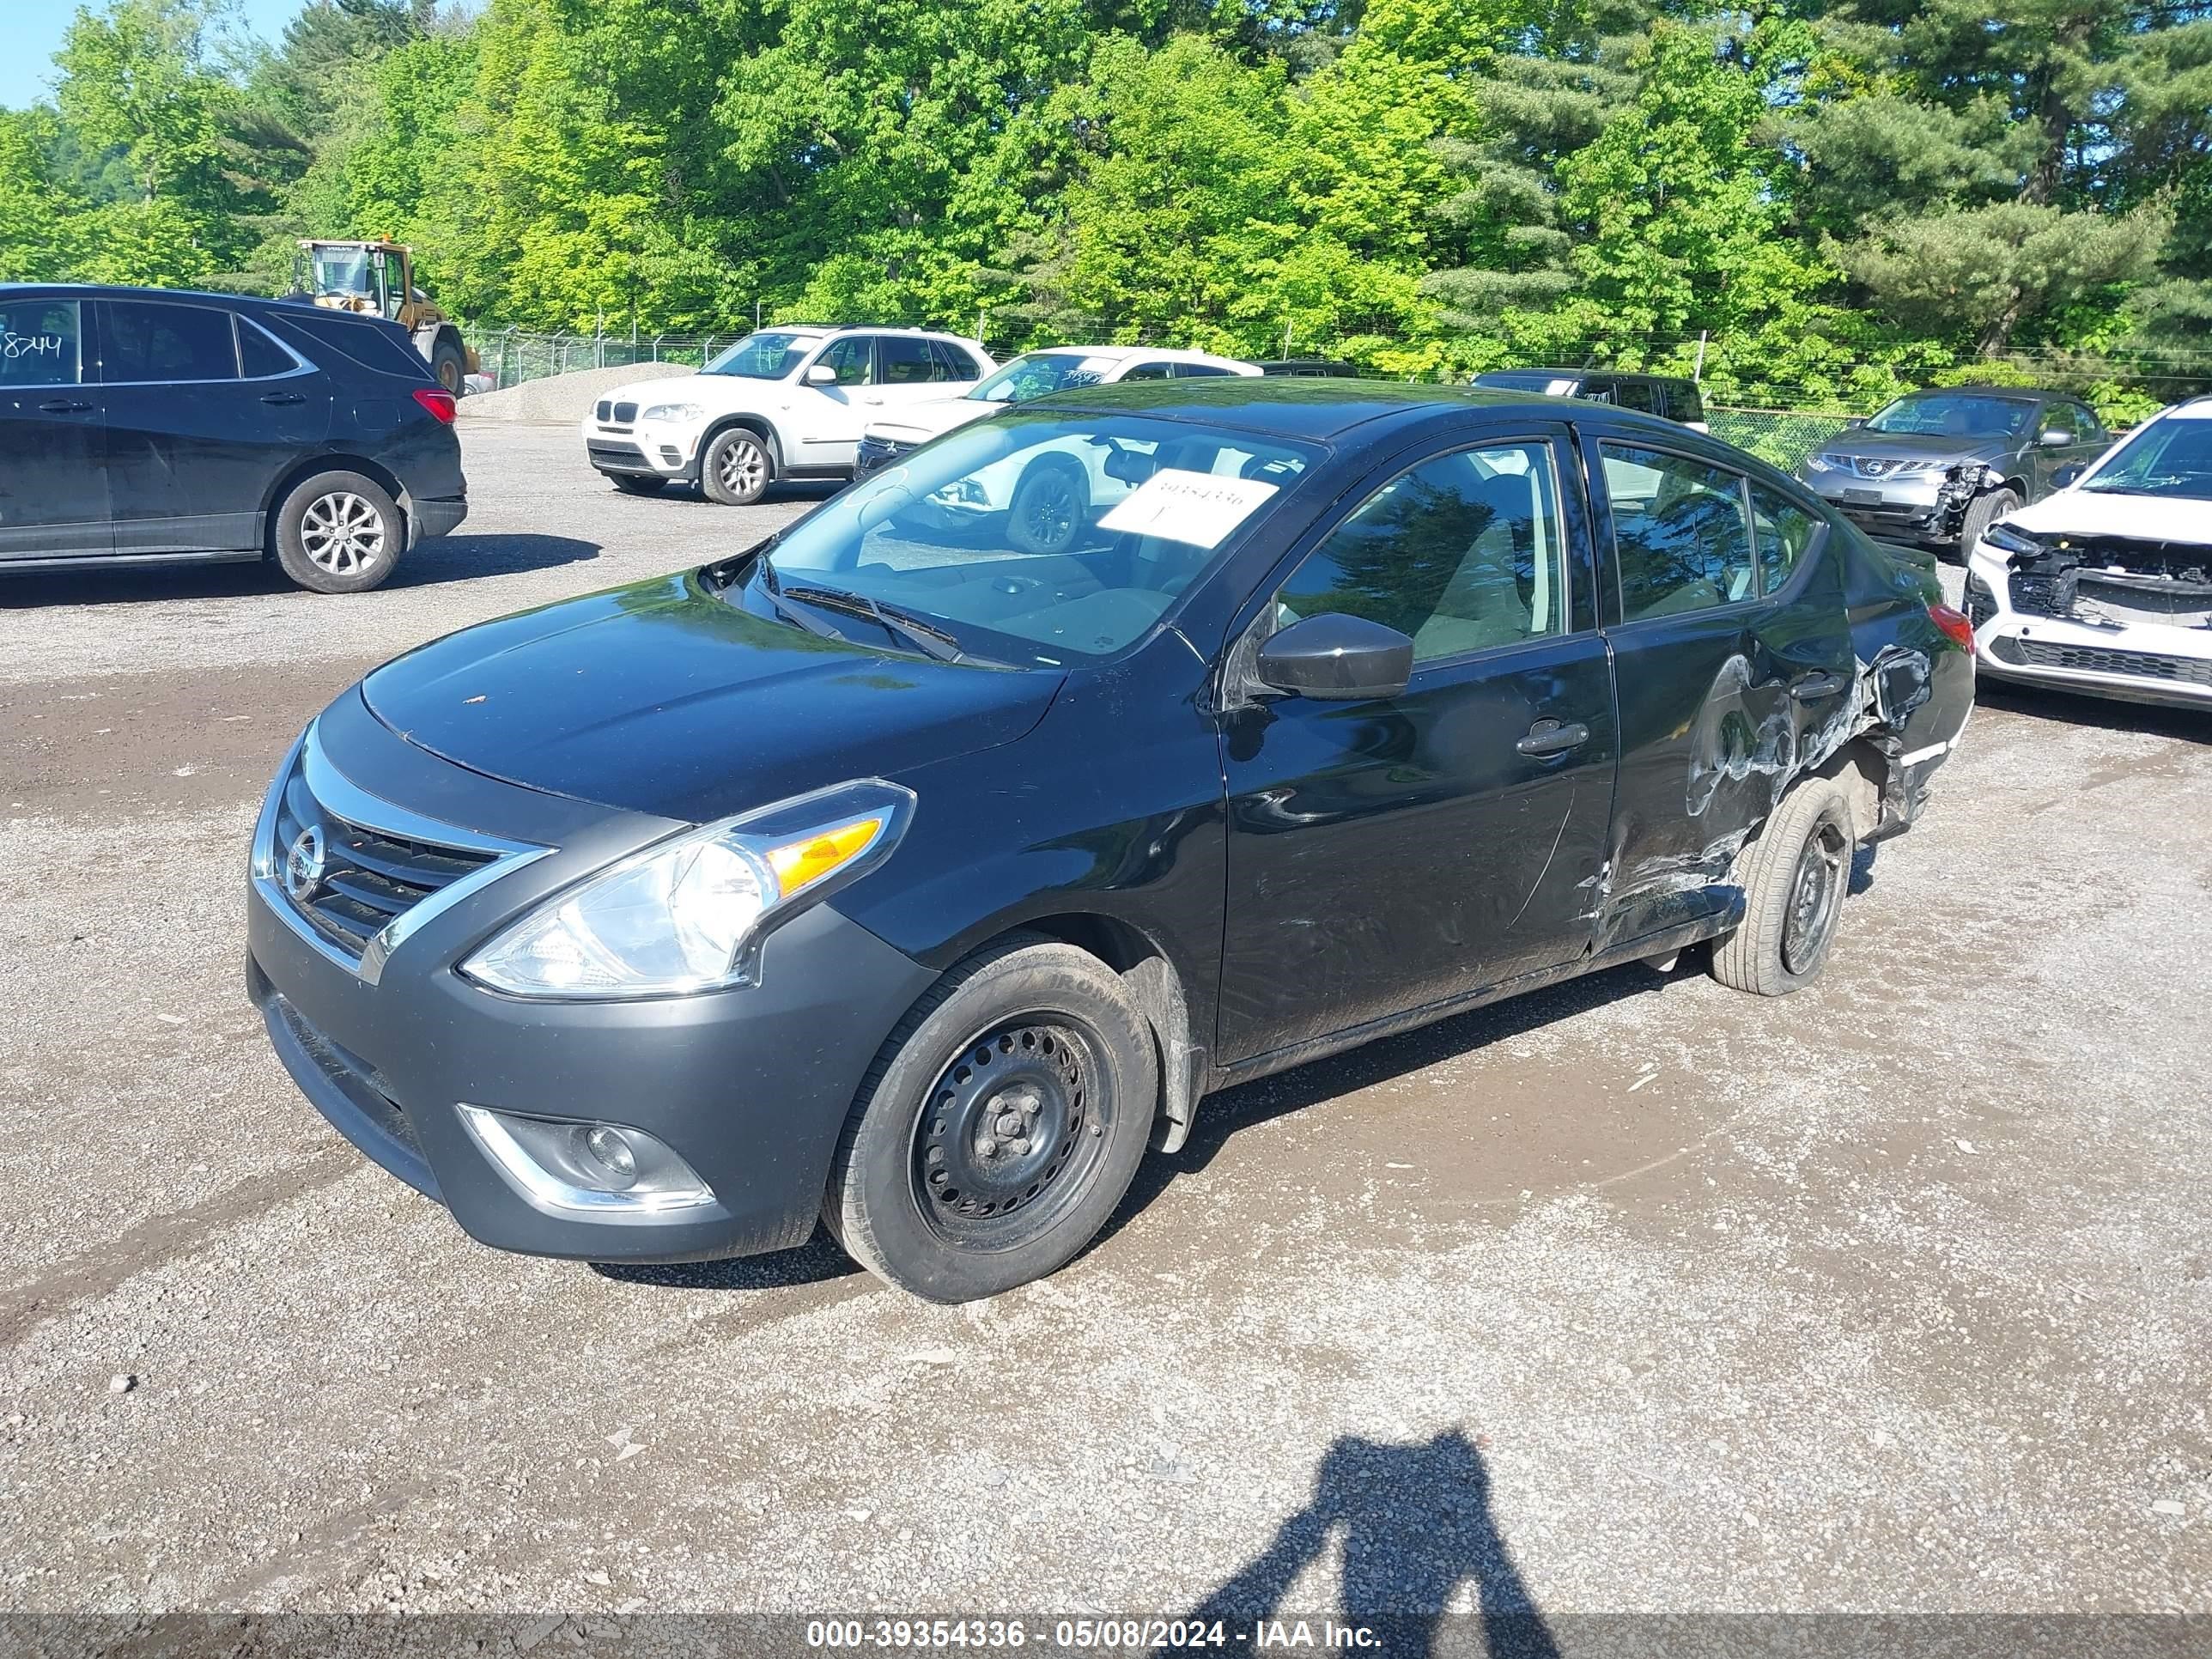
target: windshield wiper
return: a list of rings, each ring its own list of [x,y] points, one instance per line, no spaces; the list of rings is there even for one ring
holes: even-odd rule
[[[850,644],[848,636],[823,620],[785,601],[780,580],[775,574],[772,562],[764,557],[760,562],[763,591],[777,616],[802,629],[817,636]]]
[[[924,654],[941,662],[952,663],[965,659],[967,655],[953,635],[921,619],[892,607],[884,606],[867,596],[842,590],[814,586],[799,586],[778,590],[792,599],[865,617],[876,623],[894,637],[904,640]]]

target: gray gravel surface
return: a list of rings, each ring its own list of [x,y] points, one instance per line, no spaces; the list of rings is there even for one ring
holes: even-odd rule
[[[805,496],[744,510],[614,495],[560,428],[471,424],[466,532],[417,551],[390,588],[351,600],[296,593],[258,568],[27,579],[0,585],[0,1121],[9,1185],[0,1233],[0,1605],[27,1609],[1155,1609],[1192,1607],[1223,1587],[1293,1610],[1459,1605],[1522,1591],[1549,1615],[1638,1609],[2207,1610],[2212,1597],[2212,1110],[2203,945],[2212,921],[2212,722],[2116,706],[1991,694],[1924,825],[1871,861],[1822,982],[1794,1000],[1753,1002],[1683,967],[1613,972],[1211,1099],[1191,1148],[1152,1163],[1105,1241],[1052,1280],[964,1310],[922,1305],[856,1273],[830,1246],[696,1268],[610,1272],[492,1254],[352,1152],[296,1097],[240,990],[243,846],[265,777],[303,719],[381,657],[474,620],[737,550],[806,505]]]

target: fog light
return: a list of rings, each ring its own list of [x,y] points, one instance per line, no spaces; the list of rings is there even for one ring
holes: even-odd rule
[[[650,1133],[628,1126],[544,1119],[462,1103],[459,1113],[473,1138],[520,1197],[542,1212],[605,1221],[650,1220],[671,1212],[714,1206],[713,1192],[681,1157]]]
[[[599,1183],[612,1190],[623,1190],[633,1187],[636,1180],[637,1164],[636,1156],[623,1132],[610,1126],[602,1125],[591,1127],[584,1135],[584,1151],[588,1160],[596,1165],[604,1180]]]

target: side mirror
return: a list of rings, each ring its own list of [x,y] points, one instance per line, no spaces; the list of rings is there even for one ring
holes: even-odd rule
[[[2052,488],[2063,489],[2070,487],[2079,480],[2087,469],[2085,464],[2076,463],[2057,469],[2052,477]]]
[[[1855,429],[1863,428],[1866,424],[1865,419],[1862,417],[1853,417],[1845,422],[1845,429]]]
[[[803,379],[805,384],[815,386],[830,386],[837,384],[837,372],[828,364],[818,362],[809,367],[805,372]]]
[[[1413,665],[1413,641],[1408,635],[1373,621],[1339,613],[1308,617],[1281,629],[1261,646],[1256,662],[1257,678],[1271,689],[1316,700],[1361,701],[1399,696],[1406,690]]]
[[[2076,441],[2071,433],[2054,428],[2045,428],[2039,434],[2039,443],[2045,447],[2067,447]]]

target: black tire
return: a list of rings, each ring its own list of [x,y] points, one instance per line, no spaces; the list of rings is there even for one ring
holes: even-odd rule
[[[1018,550],[1032,555],[1054,555],[1066,551],[1074,544],[1087,521],[1090,498],[1088,480],[1079,464],[1047,458],[1031,464],[1016,486],[1008,507],[1007,538]]]
[[[405,545],[405,520],[391,495],[373,479],[352,471],[332,471],[313,476],[294,487],[274,514],[271,535],[275,556],[286,575],[297,585],[314,592],[332,594],[362,592],[378,586],[392,574]]]
[[[432,374],[441,386],[457,398],[465,394],[466,362],[463,349],[450,339],[441,338],[434,343],[429,360]]]
[[[627,495],[641,496],[656,495],[661,493],[668,482],[666,478],[627,474],[609,473],[605,475],[617,490]]]
[[[1802,989],[1819,975],[1832,941],[1850,878],[1855,841],[1848,799],[1832,781],[1810,778],[1795,787],[1738,858],[1746,902],[1745,918],[1735,931],[1713,946],[1711,971],[1723,984],[1753,994],[1778,997]]]
[[[1961,524],[1956,554],[1960,563],[1964,564],[1991,524],[2021,507],[2021,497],[2010,489],[1999,489],[1980,496],[1969,505]]]
[[[775,477],[775,465],[769,444],[760,434],[745,428],[732,428],[718,434],[709,443],[701,460],[701,486],[708,498],[723,505],[744,506],[760,501]]]
[[[1000,1293],[1051,1273],[1094,1238],[1124,1196],[1146,1151],[1158,1101],[1158,1077],[1152,1031],[1116,974],[1090,953],[1060,943],[1020,936],[985,950],[954,968],[899,1022],[864,1079],[837,1147],[823,1211],[830,1231],[857,1261],[896,1286],[936,1303],[960,1303]]]

